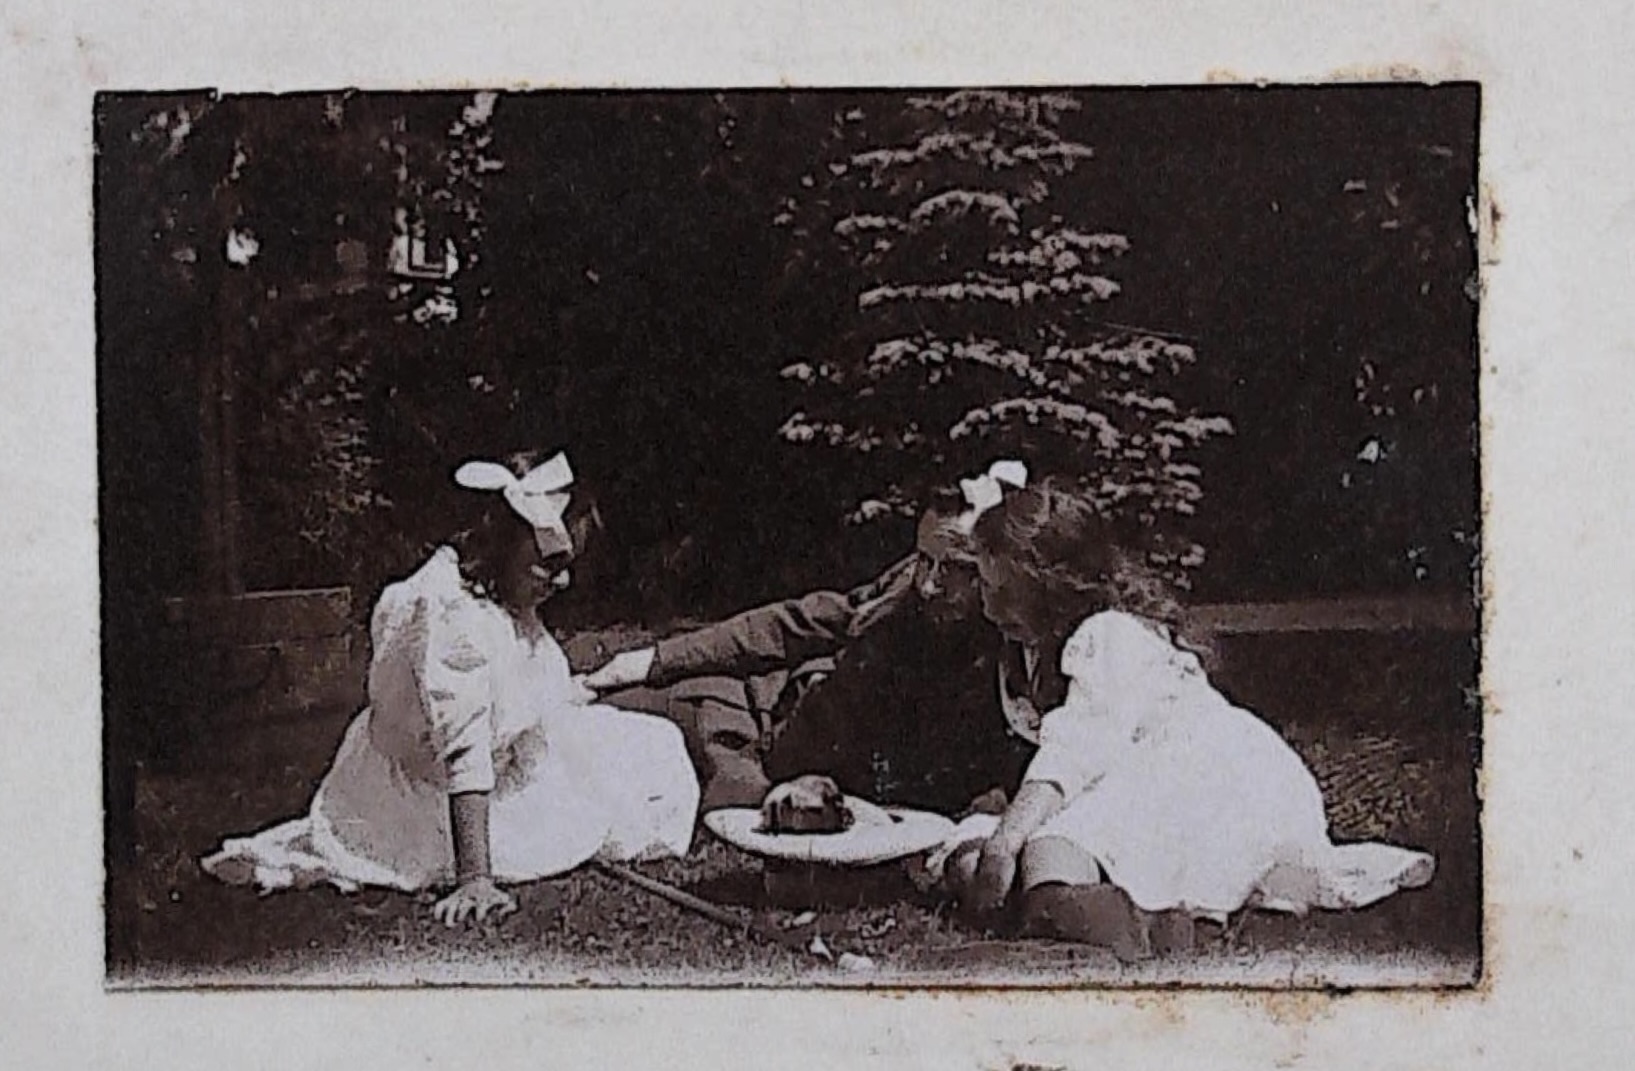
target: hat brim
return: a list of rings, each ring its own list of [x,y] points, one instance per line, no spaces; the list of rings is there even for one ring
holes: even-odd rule
[[[845,800],[857,818],[852,827],[837,833],[771,833],[759,831],[761,812],[753,808],[723,808],[703,815],[704,826],[721,840],[748,853],[774,859],[840,866],[870,866],[937,849],[956,826],[953,821],[939,814],[903,808],[884,808],[849,795]]]

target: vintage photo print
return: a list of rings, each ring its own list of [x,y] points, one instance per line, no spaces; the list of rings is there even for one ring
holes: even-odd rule
[[[0,19],[0,224],[5,745],[0,751],[0,894],[8,979],[0,1005],[8,1067],[586,1067],[1030,1069],[1624,1067],[1629,941],[1629,553],[1629,121],[1635,10],[1599,2],[1559,13],[1515,0],[1285,4],[862,3],[214,5],[11,2]]]
[[[1460,989],[1483,979],[1483,523],[1479,412],[1482,85],[1358,82],[1255,85],[958,84],[838,88],[618,90],[105,91],[94,97],[95,362],[107,984],[120,989],[440,984],[728,987]]]

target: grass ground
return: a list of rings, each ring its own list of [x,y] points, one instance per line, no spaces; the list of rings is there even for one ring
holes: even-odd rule
[[[709,921],[592,868],[517,888],[518,913],[483,930],[447,931],[431,919],[428,898],[373,890],[350,895],[320,889],[263,896],[207,880],[196,863],[225,836],[249,832],[303,811],[352,711],[333,711],[215,729],[180,767],[139,774],[135,851],[110,874],[110,979],[116,984],[311,984],[355,981],[488,983],[829,984],[1247,983],[1273,985],[1457,984],[1473,980],[1481,950],[1481,890],[1475,769],[1478,720],[1472,702],[1468,640],[1433,636],[1283,636],[1231,641],[1219,678],[1233,698],[1264,713],[1306,757],[1325,787],[1333,830],[1339,839],[1381,838],[1435,852],[1439,871],[1430,886],[1360,912],[1317,914],[1305,919],[1256,914],[1232,933],[1201,925],[1199,948],[1182,959],[1123,968],[1100,950],[1046,942],[1004,940],[970,929],[902,883],[877,889],[857,904],[805,916],[765,904],[761,862],[700,834],[687,858],[642,865],[642,872],[766,923],[873,959],[881,970],[870,976],[843,975],[793,951]],[[626,643],[630,637],[583,637],[573,650]]]

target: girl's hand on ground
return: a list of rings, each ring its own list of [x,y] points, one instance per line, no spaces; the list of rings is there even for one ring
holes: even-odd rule
[[[498,887],[491,878],[479,878],[462,883],[447,897],[433,906],[433,916],[447,927],[456,928],[469,920],[481,923],[492,917],[497,920],[517,910],[517,903],[511,895]]]

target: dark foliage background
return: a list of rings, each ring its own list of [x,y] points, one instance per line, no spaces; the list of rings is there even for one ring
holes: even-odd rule
[[[525,445],[570,446],[584,485],[599,497],[608,532],[581,576],[576,616],[604,621],[714,615],[775,594],[858,581],[908,547],[911,523],[897,511],[860,525],[847,519],[894,480],[911,503],[927,486],[1003,449],[1095,476],[1097,459],[1063,449],[1047,427],[956,444],[936,425],[912,448],[866,452],[786,440],[790,418],[817,405],[860,426],[887,412],[933,410],[932,394],[815,396],[791,366],[860,363],[884,333],[858,301],[860,287],[908,279],[928,261],[909,257],[881,267],[837,239],[831,222],[873,203],[846,161],[959,126],[951,111],[912,111],[907,93],[757,93],[320,94],[289,97],[105,96],[99,100],[97,212],[104,557],[110,649],[144,633],[159,597],[200,591],[353,584],[363,605],[448,528],[446,474],[459,457]],[[1477,545],[1474,195],[1478,93],[1472,85],[1073,91],[1049,118],[1050,135],[1087,152],[1050,178],[1047,209],[1088,232],[1119,236],[1115,294],[1094,304],[1095,329],[1184,348],[1193,358],[1157,395],[1231,424],[1188,448],[1200,490],[1177,530],[1208,555],[1190,574],[1195,598],[1212,600],[1470,589]],[[384,271],[393,233],[416,229],[460,258],[453,279],[404,279]],[[1017,338],[1088,314],[1064,304],[1029,322],[981,313],[929,323],[950,338]],[[994,178],[929,156],[904,167],[898,202]],[[1006,236],[934,230],[929,249],[981,255]],[[963,389],[992,404],[1018,382],[967,378]],[[240,266],[223,256],[229,235],[252,237],[256,255]],[[239,535],[226,564],[212,534],[234,515]],[[221,486],[215,443],[233,443],[232,486]]]

